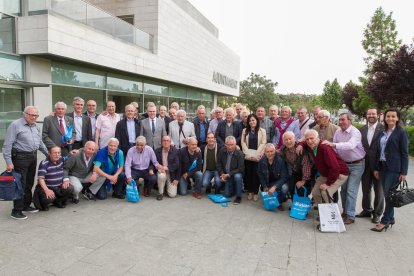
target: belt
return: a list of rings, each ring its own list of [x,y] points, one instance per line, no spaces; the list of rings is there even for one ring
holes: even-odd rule
[[[37,154],[37,150],[28,152],[22,151],[12,150],[13,153],[23,155],[35,155]]]
[[[346,162],[346,164],[356,164],[361,162],[365,159],[363,158],[361,159],[349,162]]]
[[[81,141],[75,141],[74,144],[81,144],[83,142]]]

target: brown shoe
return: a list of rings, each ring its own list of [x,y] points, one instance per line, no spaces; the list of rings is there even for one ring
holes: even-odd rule
[[[253,197],[253,201],[256,201],[254,202],[258,201],[259,197],[258,194],[254,194]]]
[[[278,208],[279,211],[284,211],[285,210],[282,204],[280,204]]]
[[[344,224],[347,225],[351,224],[355,222],[355,220],[350,218],[349,216],[345,216],[345,218],[343,220]]]
[[[248,193],[247,198],[247,200],[252,200],[253,198],[253,193]]]
[[[202,198],[201,194],[197,192],[193,192],[193,196],[198,199],[201,199]]]

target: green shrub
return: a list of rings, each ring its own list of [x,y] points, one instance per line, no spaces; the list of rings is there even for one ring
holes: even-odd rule
[[[409,155],[414,156],[414,126],[407,126],[405,128],[408,134],[409,138],[409,146],[408,144],[409,150]]]

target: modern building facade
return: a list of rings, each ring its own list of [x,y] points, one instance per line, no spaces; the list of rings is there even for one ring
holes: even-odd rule
[[[4,138],[5,130],[11,121],[21,116],[21,112],[26,105],[37,105],[40,112],[39,123],[52,111],[54,102],[63,101],[70,105],[74,96],[95,100],[98,104],[98,110],[102,110],[106,101],[113,100],[117,103],[117,112],[122,112],[124,106],[133,101],[138,101],[142,113],[147,102],[154,102],[158,105],[167,105],[176,100],[190,115],[194,114],[198,105],[203,104],[210,110],[214,106],[218,95],[239,95],[239,74],[240,60],[238,56],[218,39],[218,29],[186,0],[12,0],[0,0],[0,147]]]

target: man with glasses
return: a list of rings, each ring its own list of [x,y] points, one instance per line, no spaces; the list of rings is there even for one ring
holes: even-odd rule
[[[336,131],[339,127],[338,126],[331,123],[330,117],[330,113],[326,110],[321,110],[318,114],[317,119],[318,125],[316,125],[313,129],[317,131],[319,135],[319,139],[322,141],[327,140],[325,141],[333,142],[333,138]]]
[[[216,107],[215,110],[215,118],[210,121],[209,124],[208,133],[210,132],[215,134],[218,125],[223,119],[223,114],[224,116],[223,109],[220,107]]]
[[[38,210],[30,206],[32,201],[32,189],[36,172],[37,158],[37,151],[39,150],[47,156],[48,154],[46,147],[42,141],[40,131],[36,124],[36,120],[39,116],[38,109],[33,106],[28,106],[24,109],[24,113],[23,117],[11,123],[7,130],[3,147],[3,156],[7,166],[7,171],[15,171],[21,174],[21,180],[24,193],[24,197],[13,202],[14,206],[11,215],[12,218],[21,220],[28,218],[22,212],[37,212]]]

